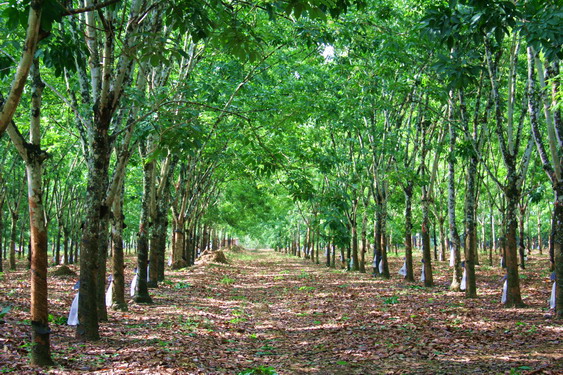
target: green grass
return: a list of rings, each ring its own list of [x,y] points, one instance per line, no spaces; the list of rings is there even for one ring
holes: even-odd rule
[[[397,304],[399,302],[399,298],[396,296],[390,296],[392,297],[387,297],[383,298],[383,303],[386,304]]]
[[[232,285],[236,280],[227,276],[224,276],[220,281],[221,284],[228,285]]]

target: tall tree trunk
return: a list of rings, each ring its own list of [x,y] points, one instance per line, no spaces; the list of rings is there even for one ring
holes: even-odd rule
[[[2,196],[0,196],[0,272],[3,272],[3,266],[4,252],[6,248],[4,245],[3,238],[4,225],[3,214],[3,210],[4,200]],[[0,173],[0,184],[3,183]]]
[[[520,290],[518,267],[517,244],[517,237],[518,217],[517,213],[519,197],[519,192],[511,178],[508,175],[509,185],[506,194],[507,201],[506,216],[506,238],[505,251],[508,282],[507,296],[505,305],[508,307],[515,306],[523,306]]]
[[[107,307],[105,302],[106,286],[107,261],[110,238],[110,214],[109,207],[106,208],[101,212],[100,219],[100,227],[98,249],[98,264],[96,288],[97,294],[98,320],[102,322],[108,321]]]
[[[439,235],[440,247],[439,260],[441,261],[445,261],[446,259],[446,248],[445,229],[444,227],[445,217],[440,217],[439,222]]]
[[[404,190],[405,196],[405,250],[406,272],[406,276],[405,278],[407,281],[414,282],[413,264],[412,251],[412,206],[413,184],[410,180],[406,186]]]
[[[141,214],[137,244],[137,268],[138,280],[133,300],[138,303],[152,303],[152,300],[148,293],[147,272],[149,250],[150,222],[150,214],[151,194],[154,184],[154,161],[145,162],[143,169],[143,195],[141,207]],[[140,147],[142,158],[146,160],[147,153],[146,146],[143,142]]]
[[[102,114],[96,112],[95,120],[96,126],[90,129],[89,138],[89,146],[90,152],[87,159],[88,168],[87,181],[87,189],[85,203],[85,213],[80,255],[80,278],[78,315],[80,322],[76,329],[77,338],[85,340],[99,340],[99,327],[98,304],[100,300],[97,297],[99,274],[101,268],[100,259],[100,244],[103,240],[101,234],[104,229],[102,217],[106,215],[109,208],[104,205],[108,180],[108,173],[110,149],[108,132],[110,119],[106,113]],[[105,279],[105,275],[101,276]]]
[[[556,194],[555,198],[553,214],[553,219],[555,228],[554,232],[553,241],[552,265],[554,262],[554,269],[556,277],[556,308],[555,306],[556,317],[559,321],[563,319],[563,183],[559,182],[555,187]]]
[[[365,263],[365,256],[368,250],[367,237],[367,203],[364,198],[364,204],[362,214],[362,220],[361,239],[362,247],[361,245],[360,262],[360,272],[364,273],[366,272]]]
[[[541,230],[542,232],[541,217],[541,212],[538,211],[537,220],[538,224],[537,225],[537,241],[539,254],[542,255],[543,246],[542,239],[542,235]]]
[[[43,202],[42,177],[42,164],[48,155],[41,149],[41,131],[40,126],[42,94],[44,86],[40,76],[38,60],[35,60],[32,69],[33,84],[32,105],[30,128],[30,143],[26,142],[12,121],[8,126],[8,133],[18,152],[26,164],[30,226],[31,309],[32,342],[31,351],[31,364],[38,366],[48,366],[53,364],[50,353],[50,330],[48,326],[48,287],[47,280],[48,258],[48,241]],[[15,237],[12,232],[11,241],[12,251],[15,247]],[[19,204],[14,212],[18,212]]]
[[[67,227],[63,227],[63,237],[64,235],[63,242],[63,264],[68,266],[69,262],[69,231]]]
[[[48,243],[47,230],[45,222],[45,213],[42,198],[43,193],[42,186],[42,164],[46,156],[41,150],[40,120],[42,93],[44,86],[40,76],[38,60],[33,63],[32,71],[33,81],[32,116],[30,134],[31,143],[34,147],[34,152],[28,152],[28,160],[26,160],[26,167],[28,179],[28,195],[30,220],[31,272],[31,323],[33,328],[32,333],[31,364],[41,366],[53,365],[50,353],[50,330],[48,326],[48,288],[47,279],[48,257]]]
[[[478,159],[477,155],[472,154],[470,158],[466,176],[465,213],[464,217],[465,229],[465,262],[466,284],[465,296],[468,298],[477,298],[475,269],[477,248],[476,233],[476,185],[477,167]],[[462,105],[465,105],[462,99]]]
[[[118,194],[113,202],[112,209],[113,213],[112,228],[112,269],[113,278],[112,301],[112,309],[120,311],[127,311],[128,308],[125,300],[124,253],[123,243],[124,217],[122,209],[123,207],[124,189],[123,187],[124,181],[121,181],[122,187],[118,190]]]
[[[449,150],[450,154],[448,160],[448,207],[449,229],[449,236],[450,252],[453,253],[454,261],[454,267],[452,281],[450,285],[450,290],[459,291],[461,278],[462,278],[460,251],[460,238],[457,230],[456,215],[456,195],[455,188],[456,184],[455,175],[455,163],[456,141],[456,131],[455,126],[453,123],[453,103],[450,103],[449,107]],[[449,97],[452,97],[451,92]]]
[[[350,224],[352,233],[351,256],[352,264],[351,271],[359,271],[358,244],[358,239],[357,216],[357,210],[358,202],[357,198],[354,199],[353,208],[352,219]]]
[[[17,228],[17,224],[19,215],[16,208],[16,210],[11,212],[11,224],[10,239],[9,260],[9,264],[10,270],[15,271],[16,269],[16,255],[15,257],[16,250],[16,246]]]
[[[421,230],[422,234],[422,248],[424,264],[424,285],[427,287],[433,287],[432,259],[432,255],[430,245],[430,240],[429,227],[430,223],[429,218],[429,197],[427,196],[428,192],[423,192],[422,207],[422,226]]]
[[[526,207],[520,204],[519,210],[518,233],[519,231],[518,242],[518,249],[520,264],[520,269],[525,269],[525,254],[526,250],[525,245],[525,239],[524,224],[526,213]]]
[[[60,256],[61,238],[62,226],[60,222],[60,217],[59,220],[59,224],[57,228],[57,231],[55,245],[54,263],[58,266],[60,263]]]
[[[391,277],[390,274],[388,261],[387,254],[387,243],[388,245],[387,236],[387,196],[386,187],[381,183],[377,189],[378,200],[377,205],[378,203],[378,216],[380,236],[380,253],[381,257],[382,269],[381,275],[384,279],[388,279]]]

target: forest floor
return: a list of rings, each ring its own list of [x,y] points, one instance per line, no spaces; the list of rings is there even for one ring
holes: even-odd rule
[[[30,334],[29,321],[29,271],[5,272],[0,278],[0,306],[14,306],[0,326],[0,373],[35,374],[240,374],[298,374],[563,374],[563,325],[554,321],[546,307],[552,284],[547,281],[547,257],[531,256],[527,270],[522,272],[521,287],[527,308],[507,309],[500,306],[502,269],[484,265],[478,267],[478,299],[465,299],[462,293],[449,292],[450,270],[445,262],[435,263],[435,288],[423,288],[420,283],[405,283],[397,273],[403,258],[391,256],[392,280],[374,279],[372,275],[325,268],[309,261],[264,250],[227,252],[230,264],[206,264],[183,270],[166,272],[166,281],[157,289],[151,289],[154,305],[129,304],[128,312],[110,311],[109,321],[101,324],[101,341],[83,344],[74,338],[74,328],[65,324],[77,277],[49,277],[50,297],[52,355],[57,365],[49,370],[32,369],[28,364]],[[128,265],[126,277],[130,281],[132,267]]]

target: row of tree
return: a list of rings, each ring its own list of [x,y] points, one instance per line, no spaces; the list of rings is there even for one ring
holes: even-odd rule
[[[124,242],[135,242],[139,282],[133,300],[150,304],[149,286],[157,287],[168,259],[174,268],[192,265],[198,253],[226,234],[251,237],[261,244],[295,249],[318,261],[324,248],[328,265],[333,263],[337,248],[345,250],[349,269],[365,271],[368,243],[373,243],[376,271],[389,278],[387,254],[390,244],[404,242],[407,280],[413,281],[413,234],[420,231],[427,287],[432,285],[431,228],[437,228],[442,257],[449,248],[455,259],[452,289],[459,289],[462,257],[467,271],[467,297],[477,296],[475,272],[478,240],[502,247],[508,275],[508,306],[522,305],[517,262],[524,266],[525,237],[532,231],[528,217],[538,218],[534,236],[551,240],[552,265],[562,279],[561,137],[561,102],[562,12],[556,1],[447,1],[437,5],[425,1],[373,3],[317,0],[245,2],[147,1],[12,1],[2,3],[0,51],[1,96],[0,131],[10,136],[2,144],[0,205],[4,249],[14,266],[16,243],[29,243],[31,275],[32,364],[51,364],[48,322],[47,269],[50,247],[55,263],[79,261],[80,273],[78,337],[89,341],[99,339],[99,322],[108,319],[103,289],[108,272],[114,276],[113,308],[124,309]],[[27,179],[30,224],[17,224],[22,212],[23,168]],[[561,317],[562,290],[559,286],[557,314]],[[111,247],[111,270],[106,269]]]

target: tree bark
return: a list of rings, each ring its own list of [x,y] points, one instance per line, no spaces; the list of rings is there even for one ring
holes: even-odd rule
[[[112,271],[113,279],[112,302],[111,308],[120,311],[127,311],[128,308],[125,299],[124,254],[123,243],[124,217],[122,209],[123,205],[124,191],[123,187],[124,181],[122,181],[118,194],[112,205],[113,218],[112,223]]]
[[[405,278],[407,281],[414,282],[413,264],[412,251],[412,206],[413,184],[410,180],[406,186],[404,190],[405,196],[405,250],[406,272],[406,276]]]
[[[427,287],[433,287],[432,259],[432,255],[430,245],[429,222],[429,197],[425,196],[429,193],[424,191],[424,196],[422,202],[422,226],[421,230],[422,238],[422,248],[424,264],[424,285]]]
[[[453,123],[453,103],[450,103],[449,114],[450,121],[449,130],[449,152],[450,152],[448,160],[448,207],[449,229],[449,241],[451,252],[454,256],[454,267],[452,281],[450,285],[450,290],[459,291],[461,278],[462,278],[460,251],[460,239],[457,228],[456,217],[456,194],[455,187],[456,183],[455,178],[455,165],[456,131],[455,126]]]
[[[137,267],[138,281],[133,300],[138,303],[152,303],[152,300],[148,293],[147,272],[149,249],[149,239],[151,226],[150,219],[151,192],[154,186],[154,161],[145,162],[143,169],[143,194],[141,210],[141,214],[137,244]],[[142,159],[146,159],[147,153],[147,149],[146,145],[142,143],[140,148]]]

